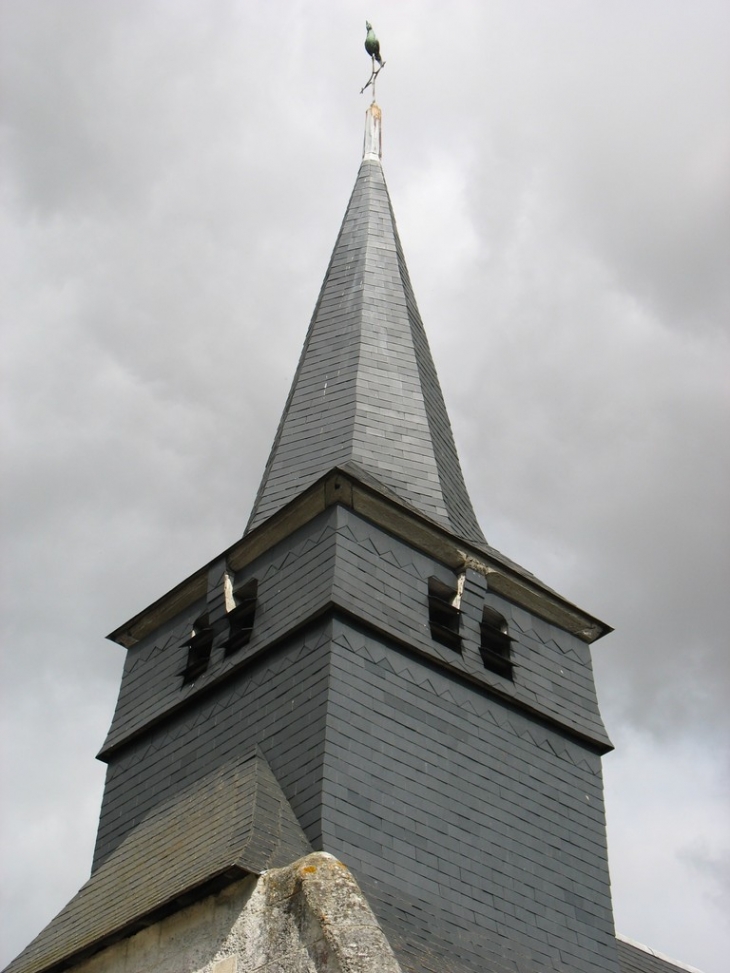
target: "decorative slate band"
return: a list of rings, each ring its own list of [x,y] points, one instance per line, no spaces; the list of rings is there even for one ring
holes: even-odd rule
[[[590,643],[613,631],[610,626],[572,604],[525,569],[488,545],[477,545],[466,542],[396,497],[373,477],[352,464],[327,471],[316,483],[269,519],[144,610],[109,634],[108,638],[128,648],[207,593],[208,568],[224,558],[231,569],[237,572],[333,504],[342,504],[407,541],[411,545],[456,570],[470,567],[490,576],[490,586],[526,609]]]

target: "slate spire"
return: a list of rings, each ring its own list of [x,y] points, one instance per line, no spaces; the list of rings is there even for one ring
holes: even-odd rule
[[[381,164],[380,109],[373,103],[367,111],[363,158],[307,334],[305,344],[246,531],[255,528],[335,466],[347,469],[379,487],[461,538],[481,545],[486,543],[475,516],[463,478],[444,401],[408,273]]]

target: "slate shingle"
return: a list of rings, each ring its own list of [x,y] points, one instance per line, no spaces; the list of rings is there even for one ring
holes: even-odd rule
[[[486,545],[465,486],[444,401],[411,285],[380,161],[370,158],[363,160],[313,316],[296,373],[246,532],[256,527],[333,467],[353,462],[402,500],[459,536],[478,545]]]
[[[617,936],[618,953],[621,973],[688,973],[700,973],[695,968],[686,966],[653,951],[646,947],[629,941],[621,936]]]
[[[253,560],[233,578],[233,587],[258,579],[256,620],[249,644],[229,659],[216,642],[208,669],[192,684],[181,685],[191,626],[204,607],[223,618],[225,557],[212,564],[207,594],[130,647],[117,709],[102,755],[110,760],[92,878],[69,906],[9,969],[13,973],[37,970],[65,951],[104,941],[175,896],[231,867],[252,871],[289,862],[303,853],[302,842],[333,851],[354,869],[408,973],[582,971],[617,973],[607,869],[599,754],[610,745],[598,713],[587,645],[491,591],[486,578],[468,571],[462,602],[461,653],[433,642],[428,621],[428,577],[454,582],[453,572],[432,556],[344,507],[330,507]],[[380,163],[366,158],[360,169],[247,530],[257,527],[335,466],[392,500],[417,512],[491,556],[468,498],[436,373],[409,280]],[[514,680],[486,671],[479,654],[479,624],[485,602],[503,614],[514,637]],[[140,867],[143,856],[182,829],[186,837],[161,870]],[[248,756],[254,743],[264,750],[282,790],[260,758]],[[228,816],[228,830],[208,826]],[[668,973],[644,968],[622,973]]]
[[[137,929],[144,918],[154,917],[184,895],[186,904],[215,877],[229,875],[229,880],[289,864],[312,850],[294,814],[261,752],[253,752],[198,779],[195,783],[157,806],[124,840],[44,931],[7,967],[5,973],[33,973],[56,968],[72,957],[81,955],[92,946],[97,948]]]
[[[485,695],[480,689],[409,656],[408,652],[342,622],[333,631],[323,792],[323,844],[351,867],[407,973],[481,973],[485,970],[526,972],[587,970],[617,973],[606,853],[599,757],[586,742],[573,741]]]

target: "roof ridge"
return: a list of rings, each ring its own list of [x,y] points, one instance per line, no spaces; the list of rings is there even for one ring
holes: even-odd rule
[[[620,941],[649,954],[682,970],[688,971],[688,973],[702,973],[704,972],[695,967],[688,965],[631,938],[617,932],[615,938]]]

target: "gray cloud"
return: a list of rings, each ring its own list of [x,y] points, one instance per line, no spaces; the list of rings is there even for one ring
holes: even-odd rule
[[[385,168],[414,285],[435,355],[472,496],[489,540],[618,630],[594,650],[603,713],[619,748],[606,762],[610,846],[619,929],[713,973],[728,953],[715,884],[726,865],[728,682],[724,605],[728,571],[726,436],[728,352],[727,12],[719,2],[616,4],[582,9],[566,3],[406,4],[370,11],[389,63],[378,84],[385,120]],[[4,773],[12,799],[5,808],[7,957],[33,936],[86,878],[104,775],[93,759],[111,718],[123,658],[102,636],[228,545],[243,530],[359,161],[368,63],[360,48],[363,13],[353,4],[290,4],[276,10],[224,2],[93,3],[6,0],[1,6],[5,102],[1,135],[9,165],[2,177],[5,346],[4,421],[6,484],[3,707]],[[692,801],[675,790],[672,775],[692,788]],[[696,842],[687,841],[687,816],[696,824]]]

